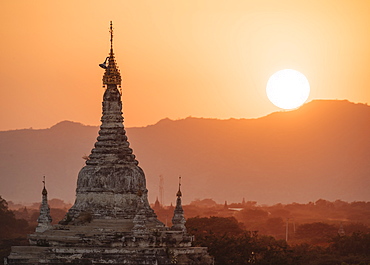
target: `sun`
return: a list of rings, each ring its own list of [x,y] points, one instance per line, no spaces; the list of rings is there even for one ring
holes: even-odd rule
[[[303,74],[298,71],[291,69],[285,69],[277,72],[272,75],[267,82],[266,91],[269,100],[276,106],[280,108],[288,110],[297,108],[306,102],[309,96],[310,92],[310,87],[309,83],[307,79]]]

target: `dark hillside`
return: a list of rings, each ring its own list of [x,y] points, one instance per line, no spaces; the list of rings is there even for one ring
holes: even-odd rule
[[[188,203],[197,198],[214,198],[216,202],[250,200],[271,204],[278,203],[315,201],[320,198],[331,200],[341,199],[347,201],[369,201],[370,171],[370,107],[363,104],[356,104],[345,101],[318,100],[308,103],[296,110],[276,113],[257,119],[234,119],[224,120],[197,118],[190,118],[174,121],[165,118],[154,125],[138,128],[128,128],[127,132],[132,148],[146,174],[150,200],[154,201],[158,193],[159,175],[163,175],[165,180],[165,203],[175,202],[178,175],[182,175],[184,202]],[[23,130],[0,132],[0,178],[3,184],[0,188],[0,194],[8,200],[25,201],[38,201],[40,197],[42,176],[46,175],[51,198],[55,197],[73,202],[77,175],[84,162],[82,158],[84,154],[88,155],[96,139],[98,128],[70,122],[62,122],[49,129],[41,130]]]

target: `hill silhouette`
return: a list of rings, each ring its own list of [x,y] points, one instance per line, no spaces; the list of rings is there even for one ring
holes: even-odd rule
[[[297,110],[277,112],[258,119],[233,119],[225,120],[198,118],[188,118],[174,121],[169,119],[164,119],[153,125],[137,128],[127,128],[127,134],[132,148],[146,174],[150,201],[154,201],[158,193],[159,175],[163,175],[165,182],[164,203],[174,202],[177,189],[178,176],[182,176],[183,199],[186,204],[197,198],[212,198],[218,202],[237,202],[243,199],[267,204],[315,201],[320,198],[331,200],[341,199],[347,201],[370,200],[368,189],[370,185],[370,106],[363,104],[355,104],[347,101],[325,100],[317,100],[306,104]],[[41,200],[42,176],[46,175],[49,198],[60,198],[73,203],[78,172],[84,164],[83,155],[89,155],[97,136],[98,127],[65,121],[47,129],[37,130],[29,129],[0,132],[0,195],[8,200],[31,202]]]

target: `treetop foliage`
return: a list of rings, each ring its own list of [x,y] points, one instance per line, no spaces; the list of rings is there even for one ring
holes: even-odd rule
[[[325,247],[306,243],[289,246],[285,240],[277,240],[271,236],[261,236],[255,231],[253,232],[244,230],[242,225],[234,218],[214,217],[206,218],[206,217],[188,218],[186,225],[189,233],[195,236],[194,246],[199,246],[208,247],[209,253],[214,257],[216,265],[242,265],[247,264],[270,265],[359,265],[365,265],[370,264],[370,233],[354,233],[349,236],[338,236],[331,237],[328,235],[327,240],[329,245]],[[302,233],[309,233],[310,230],[315,230],[313,238],[316,232],[330,230],[334,231],[333,226],[322,223],[314,223],[301,228]]]

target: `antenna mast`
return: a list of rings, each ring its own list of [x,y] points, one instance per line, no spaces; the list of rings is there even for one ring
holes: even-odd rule
[[[160,175],[159,178],[159,201],[161,206],[163,207],[164,205],[164,179],[162,175]]]

